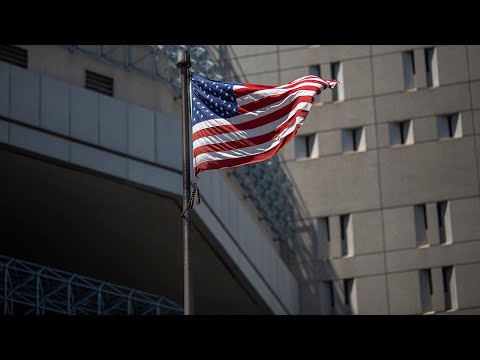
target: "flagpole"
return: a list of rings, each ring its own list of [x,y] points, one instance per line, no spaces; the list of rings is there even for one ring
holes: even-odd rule
[[[191,65],[189,51],[183,51],[178,52],[177,65],[181,70],[182,95],[183,141],[183,210],[184,214],[183,221],[183,240],[184,272],[184,315],[193,315],[194,311],[193,283],[192,268],[192,250],[191,227],[191,209],[188,204],[190,193],[190,173],[191,169],[190,152],[190,133],[191,125],[190,121],[189,96],[189,68]]]

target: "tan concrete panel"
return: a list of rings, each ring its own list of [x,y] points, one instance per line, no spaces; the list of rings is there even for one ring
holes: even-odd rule
[[[452,83],[468,81],[469,73],[468,75],[467,57],[465,45],[450,45],[448,46],[437,46],[437,56],[438,66],[439,82],[440,86],[443,85]],[[474,63],[469,66],[478,67],[478,65]]]
[[[374,115],[373,102],[372,98],[365,98],[363,99],[353,100],[340,103],[331,103],[312,107],[307,119],[302,127],[302,131],[311,132],[333,129],[339,129],[359,126],[374,123]]]
[[[387,253],[387,272],[398,272],[410,270],[445,266],[478,261],[480,258],[480,241],[474,241],[476,242],[461,243],[420,248],[397,251]]]
[[[465,241],[480,240],[480,200],[479,196],[474,198],[464,199],[450,201],[450,215],[452,227],[452,239],[453,243],[456,243]]]
[[[452,113],[462,111],[470,108],[470,96],[467,84],[460,84],[409,92],[404,92],[376,97],[377,121],[381,122],[408,119],[412,117],[430,116],[434,114]],[[478,101],[480,105],[480,84],[478,87],[479,93],[479,97]],[[472,85],[472,91],[474,86]]]
[[[401,53],[395,53],[386,55],[378,56],[373,57],[372,61],[373,63],[374,84],[375,94],[379,95],[380,94],[403,91],[404,87],[403,66]]]
[[[411,271],[400,273],[387,275],[388,277],[388,285],[390,309],[390,313],[398,315],[415,314],[420,314],[421,312],[420,288],[418,271]]]
[[[300,162],[289,162],[288,166],[293,178],[297,185],[308,208],[313,216],[321,216],[375,208],[379,207],[378,177],[376,168],[377,164],[377,157],[374,151],[327,157]]]
[[[355,279],[356,284],[357,300],[358,314],[363,315],[384,315],[388,313],[387,300],[387,291],[385,275],[381,275],[379,276],[373,276],[358,278]]]
[[[480,45],[468,45],[468,57],[470,74],[471,80],[480,80]]]

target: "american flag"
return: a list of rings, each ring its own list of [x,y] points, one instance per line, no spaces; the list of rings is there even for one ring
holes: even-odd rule
[[[324,80],[317,76],[305,76],[280,86],[242,83],[213,81],[193,74],[191,81],[191,99],[192,131],[194,170],[195,176],[205,170],[226,168],[238,166],[265,160],[271,157],[295,136],[298,129],[303,123],[314,101],[314,97],[327,88],[333,88],[339,82],[335,80]]]

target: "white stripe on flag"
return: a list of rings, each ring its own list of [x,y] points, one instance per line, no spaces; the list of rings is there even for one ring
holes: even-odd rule
[[[296,125],[303,123],[305,117],[298,117],[294,124],[290,126],[283,131],[280,136],[268,142],[250,147],[246,147],[233,150],[215,152],[203,153],[195,157],[195,162],[197,166],[202,163],[208,161],[215,161],[219,160],[240,158],[242,157],[259,154],[263,153],[272,149],[279,145],[284,138],[291,133],[296,129]]]
[[[193,142],[193,148],[198,148],[196,147],[207,145],[246,139],[263,135],[269,133],[273,131],[280,126],[291,119],[294,114],[299,110],[304,110],[309,111],[312,106],[312,103],[305,102],[301,102],[294,107],[290,112],[290,113],[270,123],[265,124],[265,125],[246,130],[243,130],[235,132],[230,132],[222,134],[206,136],[198,139]]]
[[[284,106],[294,101],[297,97],[302,96],[315,96],[317,92],[310,90],[301,90],[291,94],[287,98],[283,99],[278,102],[261,109],[243,114],[238,115],[227,119],[218,119],[206,120],[198,123],[193,126],[192,131],[194,133],[200,130],[216,126],[227,125],[236,125],[244,123],[272,113],[280,109]]]

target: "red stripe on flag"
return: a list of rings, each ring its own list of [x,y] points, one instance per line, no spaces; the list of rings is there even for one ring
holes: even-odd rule
[[[285,85],[277,86],[271,85],[273,86],[267,85],[255,84],[247,83],[241,84],[244,86],[233,90],[234,94],[237,98],[256,92],[261,90],[276,89],[276,88],[283,89],[289,89],[299,85],[306,82],[316,82],[322,85],[326,88],[327,84],[321,79],[317,77],[312,77],[310,78],[306,78],[302,80],[295,83],[289,83]]]
[[[268,151],[259,154],[253,155],[232,159],[226,159],[213,161],[209,161],[203,162],[196,166],[194,170],[196,176],[202,171],[213,169],[219,169],[239,166],[262,161],[271,157],[277,153],[283,146],[293,138],[301,125],[302,124],[297,124],[295,129],[292,133],[287,136],[274,148]]]
[[[193,133],[192,137],[193,141],[206,136],[218,135],[221,134],[238,131],[251,129],[260,126],[264,125],[277,120],[282,117],[288,115],[291,110],[297,105],[301,102],[313,103],[313,96],[300,96],[291,103],[277,110],[270,114],[255,119],[244,123],[233,125],[224,125],[207,128],[199,130]]]
[[[276,137],[281,134],[281,132],[295,123],[297,117],[301,116],[305,117],[309,114],[307,110],[299,109],[288,121],[277,127],[274,131],[261,135],[240,140],[205,145],[199,146],[194,149],[194,157],[204,153],[213,152],[225,151],[260,145],[267,142],[272,141]]]
[[[252,112],[276,103],[299,91],[306,90],[315,91],[316,95],[320,94],[320,88],[310,85],[310,86],[306,85],[301,87],[293,89],[284,93],[271,95],[265,97],[240,107],[238,108],[248,112]]]
[[[267,85],[257,84],[245,83],[241,85],[244,86],[234,90],[234,94],[237,98],[243,96],[247,95],[253,92],[259,91],[260,90],[271,89],[277,87],[274,85]]]

